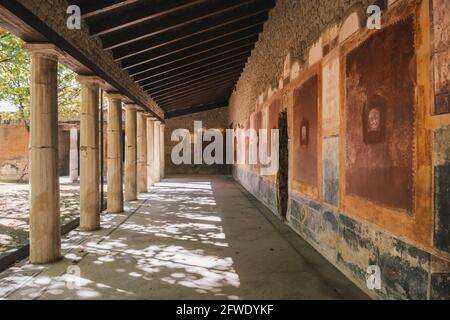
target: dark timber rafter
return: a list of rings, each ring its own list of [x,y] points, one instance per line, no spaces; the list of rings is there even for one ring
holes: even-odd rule
[[[204,104],[182,109],[168,110],[166,113],[166,119],[168,119],[181,116],[190,114],[200,112],[221,108],[228,106],[228,102],[226,101],[222,101],[218,102],[213,102],[208,104]]]
[[[213,81],[210,81],[206,83],[200,84],[195,85],[186,90],[176,91],[175,90],[164,94],[160,94],[159,96],[155,96],[155,100],[159,102],[163,102],[164,101],[168,98],[178,97],[183,94],[193,92],[202,89],[216,87],[230,83],[235,83],[235,79],[230,77]]]
[[[131,4],[137,3],[140,0],[94,0],[96,1],[90,0],[73,0],[72,3],[73,4],[81,6],[83,8],[82,13],[82,18],[88,18],[96,16],[96,15],[105,14],[115,9],[122,8]]]
[[[199,89],[195,91],[188,93],[186,93],[183,95],[175,97],[161,101],[160,103],[164,103],[167,107],[173,104],[182,103],[180,102],[191,100],[198,97],[202,97],[205,93],[210,95],[210,93],[215,94],[220,93],[225,91],[227,92],[231,92],[233,87],[234,87],[234,84],[230,83],[228,84],[224,84],[212,86],[208,88]]]
[[[136,25],[145,21],[153,20],[171,13],[179,11],[206,2],[206,0],[171,0],[169,1],[161,1],[158,3],[149,4],[138,2],[133,6],[131,6],[122,11],[118,12],[117,16],[113,19],[103,19],[93,24],[93,28],[91,30],[91,35],[98,36]]]
[[[145,71],[149,70],[153,66],[157,66],[161,67],[166,65],[172,63],[178,62],[182,60],[186,60],[193,57],[207,56],[211,53],[222,52],[229,48],[239,48],[243,46],[254,45],[254,40],[258,38],[258,35],[252,32],[252,33],[229,41],[218,41],[214,43],[211,43],[207,46],[203,45],[199,47],[190,48],[183,51],[182,54],[173,55],[169,55],[155,59],[140,61],[136,61],[136,58],[126,59],[122,61],[122,65],[124,69],[128,69],[130,64],[130,68],[135,67],[145,64],[145,67],[149,67]]]
[[[227,101],[256,43],[271,10],[275,5],[275,0],[99,0],[68,0],[72,3],[80,6],[84,20],[88,24],[92,36],[99,36],[105,50],[110,50],[114,58],[142,89],[146,92],[165,110],[172,110],[178,108],[205,106],[218,101]]]
[[[232,66],[228,68],[223,69],[211,72],[205,73],[201,75],[196,74],[191,76],[185,77],[159,85],[155,86],[149,85],[143,86],[144,90],[150,91],[152,90],[172,88],[177,85],[189,84],[199,80],[206,79],[216,75],[219,76],[226,74],[228,72],[237,72],[243,68],[244,64],[241,64]]]
[[[127,28],[123,30],[119,30],[107,33],[102,36],[102,40],[107,48],[113,48],[119,45],[124,45],[129,44],[138,40],[164,33],[168,31],[185,27],[196,21],[200,21],[210,16],[217,15],[225,12],[233,8],[242,6],[247,3],[257,1],[255,0],[228,0],[224,1],[217,1],[215,6],[211,6],[208,2],[193,7],[188,10],[184,10],[156,18]]]
[[[236,59],[233,58],[221,63],[214,65],[204,66],[197,69],[196,70],[195,74],[198,75],[208,74],[214,71],[224,70],[225,68],[235,66],[239,66],[243,64],[247,61],[247,57],[246,56],[242,57],[239,57]],[[159,78],[146,79],[138,83],[143,85],[148,84],[153,84],[168,83],[172,80],[176,80],[185,79],[181,77],[187,76],[191,77],[194,73],[190,70],[185,71],[187,72],[178,73],[170,76]]]
[[[237,72],[233,70],[232,72],[224,72],[224,73],[211,78],[206,78],[202,79],[189,83],[185,84],[185,83],[178,84],[174,86],[170,86],[167,88],[162,89],[153,91],[150,92],[152,96],[156,96],[167,93],[185,91],[194,86],[212,82],[223,79],[236,79],[236,74]]]
[[[179,107],[191,106],[200,104],[204,99],[204,97],[208,97],[208,101],[219,101],[221,100],[221,96],[226,95],[230,95],[232,90],[232,88],[220,91],[215,91],[207,93],[202,93],[198,95],[200,96],[194,96],[187,98],[183,100],[177,101],[173,103],[170,103],[166,105],[167,109],[169,109]]]
[[[162,57],[188,51],[189,49],[194,50],[205,50],[212,46],[216,46],[221,44],[221,43],[234,41],[254,35],[258,34],[257,30],[261,28],[260,26],[253,27],[242,29],[237,32],[233,31],[224,35],[217,36],[212,39],[208,39],[200,41],[201,42],[187,43],[187,44],[182,42],[163,47],[158,48],[150,51],[146,51],[133,56],[134,58],[142,60],[146,62],[155,60]],[[122,60],[122,58],[114,57],[118,60]]]
[[[189,67],[194,68],[201,65],[207,65],[210,63],[219,62],[229,58],[244,55],[250,55],[251,51],[255,46],[252,44],[241,47],[233,48],[229,50],[222,51],[217,54],[213,54],[202,58],[197,59],[193,59],[189,62],[182,61],[180,64],[173,63],[162,66],[151,67],[148,69],[141,68],[142,71],[136,71],[140,69],[130,69],[129,70],[129,74],[135,77],[135,80],[140,80],[145,78],[149,76],[154,77],[174,72],[178,70],[184,70]],[[135,73],[132,72],[136,70]]]
[[[204,61],[191,65],[186,66],[177,70],[169,72],[165,72],[161,74],[144,73],[134,78],[138,83],[146,80],[154,82],[172,78],[177,77],[184,74],[195,72],[200,72],[206,69],[210,69],[219,66],[224,66],[225,64],[233,61],[242,60],[246,61],[250,53],[248,52],[240,52],[230,55],[226,55],[224,58],[211,60],[212,61]]]

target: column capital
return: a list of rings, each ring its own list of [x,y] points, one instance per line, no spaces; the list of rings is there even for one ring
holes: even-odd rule
[[[163,128],[167,125],[166,124],[162,122],[160,122],[160,127]]]
[[[108,100],[115,101],[119,100],[121,103],[124,99],[123,95],[118,92],[106,92],[105,96]]]
[[[125,109],[128,110],[134,110],[138,111],[139,107],[139,105],[132,103],[125,103]]]
[[[45,56],[46,58],[58,61],[60,57],[64,55],[63,51],[59,49],[56,45],[49,43],[25,43],[22,47],[24,48],[23,49],[32,54],[35,54]]]
[[[106,86],[106,82],[101,78],[97,76],[93,75],[78,75],[76,78],[76,79],[80,84],[85,85],[90,87],[103,88]]]

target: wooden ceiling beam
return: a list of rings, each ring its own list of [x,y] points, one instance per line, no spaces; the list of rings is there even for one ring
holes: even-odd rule
[[[245,42],[245,43],[232,46],[228,46],[222,47],[217,48],[208,52],[209,54],[205,56],[199,56],[198,54],[191,56],[184,57],[175,61],[170,61],[159,65],[149,64],[151,63],[144,64],[134,67],[128,69],[129,74],[133,76],[150,71],[157,75],[180,69],[181,68],[201,62],[211,61],[214,59],[219,59],[231,55],[249,52],[250,54],[254,47],[253,43],[249,44]]]
[[[150,21],[157,23],[158,18],[162,21],[169,14],[178,12],[203,3],[205,3],[209,0],[172,0],[168,1],[162,1],[150,3],[146,3],[141,1],[127,7],[122,7],[111,14],[91,23],[91,36],[100,36],[137,25],[143,22]]]
[[[263,24],[267,19],[268,13],[266,8],[257,10],[253,9],[251,10],[237,10],[230,16],[220,16],[216,17],[215,21],[210,22],[201,21],[193,27],[186,27],[172,30],[156,36],[146,38],[123,46],[108,47],[104,41],[105,49],[113,49],[114,55],[117,59],[121,59],[144,52],[154,50],[158,48],[182,42],[189,44],[201,43],[209,39],[212,40],[220,35],[224,35],[239,31],[246,27],[247,28]]]
[[[216,66],[208,66],[200,69],[194,72],[185,72],[178,74],[173,75],[169,77],[154,79],[150,79],[144,80],[138,84],[142,86],[148,84],[155,85],[161,83],[169,83],[173,80],[180,80],[192,77],[192,75],[201,76],[199,75],[209,74],[214,71],[218,71],[225,70],[230,67],[239,66],[243,66],[247,61],[248,57],[241,57],[238,59],[230,59],[229,61],[219,64],[214,65]]]
[[[139,40],[149,37],[158,35],[173,30],[188,26],[196,21],[200,21],[209,17],[226,13],[234,8],[241,7],[249,3],[262,0],[239,0],[213,1],[209,0],[201,3],[193,7],[166,15],[160,16],[126,28],[106,33],[101,36],[105,48],[114,48],[120,46],[127,45]],[[162,1],[169,3],[172,1]]]
[[[175,86],[160,90],[153,91],[148,93],[152,95],[159,96],[173,92],[186,90],[190,87],[203,84],[221,80],[226,79],[238,79],[238,75],[237,72],[228,72],[218,76],[217,77],[211,78],[202,79],[197,81],[186,84],[183,83]]]
[[[227,100],[232,91],[232,87],[226,88],[220,91],[216,91],[208,93],[203,93],[199,95],[184,98],[184,99],[161,105],[164,110],[179,108],[182,106],[186,106],[211,103],[209,102],[214,101],[220,100],[219,101]]]
[[[209,103],[213,101],[222,101],[227,100],[231,92],[232,88],[228,89],[224,87],[224,90],[212,92],[208,94],[201,94],[200,96],[196,96],[188,97],[184,99],[161,105],[164,110],[173,110],[185,108],[188,106],[193,106],[201,104],[205,104]]]
[[[220,108],[227,107],[228,105],[228,101],[224,100],[224,101],[215,102],[207,104],[204,104],[188,108],[171,110],[166,111],[165,118],[168,119],[196,113],[203,112]]]
[[[221,79],[214,81],[210,81],[202,84],[198,84],[194,86],[189,86],[189,88],[185,89],[174,90],[163,94],[161,94],[158,96],[152,96],[155,101],[163,101],[169,98],[173,97],[177,97],[181,95],[201,89],[208,88],[215,86],[223,85],[229,83],[233,83],[233,85],[236,81],[236,77],[230,77],[228,78]]]
[[[178,50],[172,51],[166,49],[165,52],[145,52],[136,56],[122,60],[122,65],[125,69],[129,66],[134,66],[152,61],[155,65],[161,65],[161,61],[172,61],[197,54],[203,54],[207,55],[208,52],[218,47],[222,47],[234,43],[237,45],[247,44],[251,44],[257,41],[259,32],[262,28],[261,25],[241,32],[225,36],[206,43],[187,48],[179,48]]]
[[[234,86],[234,82],[229,81],[226,81],[210,84],[206,86],[202,87],[194,88],[190,90],[185,92],[181,92],[177,94],[172,96],[168,96],[157,100],[155,99],[156,102],[162,104],[167,103],[171,101],[178,100],[187,96],[191,96],[198,93],[208,91],[213,91],[214,89],[221,88],[227,88],[231,86]]]
[[[194,75],[187,77],[182,78],[160,85],[155,86],[147,85],[143,86],[143,90],[147,91],[148,90],[156,90],[164,88],[170,88],[173,86],[180,84],[188,84],[194,82],[198,80],[206,79],[213,76],[218,75],[234,72],[238,72],[241,73],[244,66],[244,63],[232,66],[228,68],[224,69],[218,70],[200,75]]]
[[[116,10],[138,2],[140,0],[94,0],[96,1],[90,0],[82,0],[80,1],[72,0],[71,3],[80,6],[82,10],[82,18],[87,19],[100,15],[105,14],[113,10]]]
[[[146,73],[139,74],[139,75],[134,77],[135,81],[140,82],[145,81],[143,80],[153,81],[161,79],[167,79],[176,76],[182,75],[193,71],[200,72],[206,68],[211,68],[219,65],[223,65],[231,61],[236,61],[241,59],[245,59],[247,60],[250,55],[250,50],[245,52],[239,52],[234,54],[228,55],[228,54],[220,58],[211,59],[186,66],[169,72],[165,72],[157,74],[150,71]]]

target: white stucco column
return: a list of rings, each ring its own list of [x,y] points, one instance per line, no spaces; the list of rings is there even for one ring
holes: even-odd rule
[[[107,213],[121,213],[124,211],[123,186],[123,176],[122,153],[122,96],[117,93],[108,93],[106,96],[108,100],[108,125],[107,132],[108,132],[107,143]]]
[[[163,179],[165,176],[165,132],[165,124],[161,123],[160,126],[160,179]]]
[[[69,181],[72,183],[79,181],[78,180],[78,130],[77,128],[71,128],[70,131],[70,143],[69,164]]]
[[[126,104],[126,115],[125,126],[126,124],[125,132],[126,136],[125,155],[125,200],[130,201],[137,200],[137,137],[137,106],[133,104]]]
[[[154,149],[153,156],[153,179],[154,183],[155,183],[159,182],[161,177],[160,176],[160,126],[161,122],[159,121],[155,121],[154,124],[154,140],[153,151]]]
[[[152,117],[147,117],[147,180],[148,186],[152,186],[154,183],[154,168],[153,164],[154,150],[154,118]]]
[[[147,185],[147,166],[148,162],[147,149],[147,123],[145,114],[141,110],[137,116],[137,152],[138,170],[137,168],[138,174],[138,192],[143,193],[148,192]]]
[[[80,129],[80,229],[86,231],[98,230],[100,227],[100,187],[99,183],[100,171],[99,160],[100,156],[99,151],[99,130],[100,86],[104,84],[102,80],[95,76],[80,76],[77,78],[81,87],[81,106]]]
[[[25,44],[24,49],[31,53],[31,73],[30,132],[29,154],[30,158],[30,217],[29,221],[30,231],[30,262],[36,264],[42,264],[54,262],[61,257],[60,193],[59,185],[58,164],[58,91],[57,79],[58,60],[61,53],[57,47],[52,44]]]

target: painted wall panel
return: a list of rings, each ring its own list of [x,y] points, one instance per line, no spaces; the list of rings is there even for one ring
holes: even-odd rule
[[[294,91],[294,108],[293,131],[294,157],[293,176],[295,181],[314,187],[318,187],[318,96],[318,76],[314,75]]]
[[[409,17],[376,33],[346,56],[346,98],[345,107],[346,129],[346,193],[353,195],[393,208],[405,210],[412,213],[413,205],[413,153],[415,105],[414,97],[416,72],[415,68],[414,25],[413,17]]]

